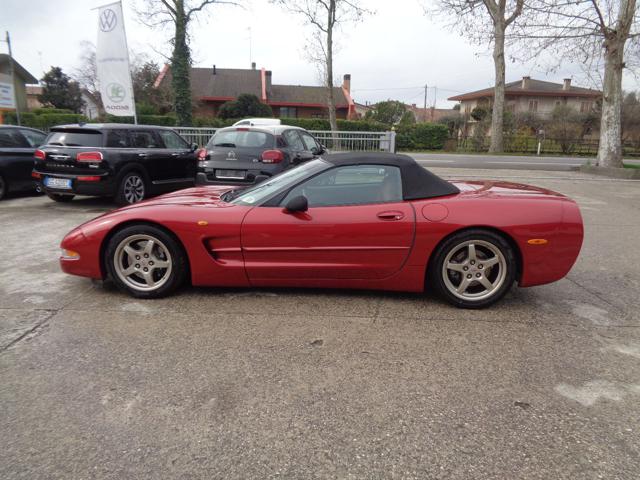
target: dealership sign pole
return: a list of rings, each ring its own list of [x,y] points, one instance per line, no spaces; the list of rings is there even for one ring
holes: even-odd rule
[[[107,113],[117,116],[133,116],[137,125],[137,119],[129,63],[129,57],[121,1],[97,7],[98,13],[98,34],[96,55],[97,71],[103,105]]]

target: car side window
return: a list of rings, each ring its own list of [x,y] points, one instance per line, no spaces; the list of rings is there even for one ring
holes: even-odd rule
[[[0,129],[0,148],[29,148],[30,146],[27,140],[20,133],[17,129],[8,128],[6,129]]]
[[[162,148],[158,144],[155,137],[151,131],[145,131],[135,130],[130,132],[131,146],[134,148]]]
[[[302,151],[306,149],[296,130],[286,130],[282,134],[286,141],[289,146],[295,150]]]
[[[299,132],[303,142],[305,146],[305,150],[312,152],[316,152],[319,151],[320,147],[316,141],[311,135],[306,132]]]
[[[129,137],[126,130],[109,130],[107,134],[107,138],[106,147],[113,148],[130,148]]]
[[[35,148],[40,146],[44,144],[46,138],[46,134],[32,130],[24,129],[19,130],[27,140],[30,146]]]
[[[334,168],[312,178],[290,190],[281,203],[282,207],[294,197],[302,195],[307,198],[309,207],[337,206],[397,202],[402,201],[402,185],[399,167],[383,165],[355,165]]]
[[[170,130],[161,130],[158,132],[164,143],[166,148],[171,149],[188,149],[189,145],[176,133]]]

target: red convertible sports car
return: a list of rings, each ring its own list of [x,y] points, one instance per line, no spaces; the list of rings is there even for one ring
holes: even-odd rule
[[[137,298],[153,298],[167,295],[188,280],[197,286],[354,288],[421,292],[433,288],[456,307],[483,308],[499,300],[516,280],[521,288],[558,281],[568,273],[580,252],[584,228],[577,203],[560,194],[528,185],[489,181],[445,181],[418,165],[410,156],[387,154],[354,153],[328,155],[301,165],[244,190],[222,186],[207,186],[182,190],[107,213],[74,229],[62,241],[61,267],[65,272],[97,279],[108,279]]]

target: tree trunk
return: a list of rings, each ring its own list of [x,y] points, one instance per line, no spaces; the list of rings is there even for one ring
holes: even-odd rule
[[[623,168],[622,153],[621,124],[622,102],[622,82],[623,60],[624,42],[620,43],[620,39],[614,38],[605,43],[605,65],[601,122],[600,129],[600,139],[597,160],[597,166]]]
[[[326,50],[327,54],[326,59],[326,77],[327,99],[327,105],[331,130],[338,131],[336,114],[335,99],[333,85],[333,27],[335,22],[336,0],[330,0],[329,3],[327,29],[327,43]]]
[[[174,102],[178,125],[183,126],[190,126],[192,123],[192,109],[190,75],[190,53],[187,41],[187,26],[188,20],[184,6],[184,0],[176,0],[175,5],[176,9],[174,46],[171,69],[172,77],[172,85],[174,96]]]
[[[502,153],[504,149],[503,140],[503,125],[505,94],[505,58],[504,54],[505,46],[505,26],[498,23],[494,23],[494,49],[493,54],[495,73],[494,99],[492,116],[491,131],[491,140],[489,150],[490,153]]]

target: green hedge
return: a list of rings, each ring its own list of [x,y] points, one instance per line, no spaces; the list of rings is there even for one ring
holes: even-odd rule
[[[46,113],[38,114],[31,112],[25,112],[20,115],[21,119],[21,123],[23,126],[30,127],[46,131],[53,126],[83,122],[87,122],[87,118],[85,116],[78,114],[56,113]],[[3,116],[3,123],[17,125],[17,118],[15,112],[6,112]]]
[[[373,121],[357,120],[346,120],[338,119],[337,122],[339,131],[386,131],[387,129],[385,125],[381,123]],[[282,118],[281,120],[282,124],[296,126],[310,130],[331,130],[330,124],[328,119],[300,118]]]
[[[403,127],[399,127],[397,131],[396,144],[397,150],[439,150],[443,148],[448,137],[448,129],[445,125],[430,123],[420,123]]]

